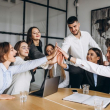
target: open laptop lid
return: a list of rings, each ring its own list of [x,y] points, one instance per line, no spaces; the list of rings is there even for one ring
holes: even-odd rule
[[[31,95],[43,97],[50,95],[56,92],[57,92],[58,88],[58,87],[60,76],[56,76],[58,77],[49,78],[51,79],[46,79],[44,84],[44,88],[39,90],[40,91],[31,91],[30,94]]]
[[[46,79],[44,87],[43,96],[43,97],[53,94],[53,93],[57,92],[58,88],[58,87],[60,76],[56,76],[58,77],[49,78],[51,79]]]

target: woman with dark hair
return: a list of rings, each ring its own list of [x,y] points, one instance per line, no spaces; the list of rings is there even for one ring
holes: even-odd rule
[[[95,71],[91,73],[91,70],[89,73],[88,69],[86,72],[85,70],[83,82],[81,83],[85,84],[89,84],[90,86],[90,90],[93,90],[102,92],[109,93],[109,86],[110,86],[108,82],[109,82],[109,78],[102,76],[100,76],[96,74],[95,75]],[[86,59],[87,57],[87,61],[100,65],[104,65],[103,64],[102,52],[97,48],[90,48],[89,50]],[[60,55],[58,59],[58,64],[62,66],[62,64],[64,68],[64,64],[65,65],[65,69],[67,65],[65,64],[63,62],[62,55]],[[62,50],[61,50],[64,56],[68,55]],[[70,56],[70,61],[74,59],[72,58],[74,57]],[[84,65],[80,66],[81,67],[83,67],[85,69],[83,66]]]
[[[64,71],[64,70],[61,66],[56,63],[54,64],[51,66],[49,66],[51,67],[47,69],[49,69],[48,74],[50,78],[58,76],[60,76],[60,79],[58,88],[63,88],[68,86],[69,84],[69,72],[68,71]],[[45,47],[45,51],[44,49],[46,57],[48,54],[48,56],[52,54],[53,54],[55,46],[54,48],[54,45],[50,44],[47,44]]]
[[[40,41],[41,35],[40,31],[37,27],[33,26],[35,27],[30,27],[27,33],[27,37],[26,41],[29,47],[30,47],[29,54],[29,58],[33,60],[34,59],[36,59],[41,58],[45,56],[42,52],[42,44],[41,39]],[[32,69],[31,71],[32,77],[32,81],[30,82],[34,82],[35,80],[34,76],[35,72],[34,73]],[[42,67],[42,68],[47,69],[48,67],[48,65],[44,64]]]
[[[4,43],[0,43],[0,99],[12,99],[13,97],[11,96],[2,94],[4,91],[5,90],[11,85],[12,80],[12,76],[15,74],[24,72],[35,68],[39,66],[44,63],[45,63],[49,60],[52,59],[51,62],[52,64],[52,62],[55,63],[57,55],[58,55],[57,50],[55,50],[53,54],[49,56],[34,60],[26,62],[25,64],[17,65],[13,66],[9,66],[11,62],[15,62],[15,57],[17,52],[16,51],[8,42],[2,42]]]
[[[102,76],[94,74],[96,73],[91,74],[91,72],[85,71],[85,76],[83,80],[83,84],[89,84],[90,86],[90,90],[93,90],[101,92],[109,93],[109,87],[110,85],[108,84],[109,80],[109,78]],[[97,48],[90,48],[89,50],[86,58],[88,59],[86,60],[92,62],[96,64],[103,65],[103,61],[102,52]]]
[[[29,92],[30,83],[32,78],[30,71],[28,71],[18,74],[13,75],[12,83],[8,90],[7,89],[5,93],[8,94],[12,95],[19,94],[21,90],[22,91],[28,91]],[[14,49],[17,51],[16,56],[16,61],[12,64],[15,65],[20,65],[25,63],[28,61],[25,61],[26,57],[28,57],[29,52],[29,48],[27,43],[24,41],[19,41],[15,44]]]

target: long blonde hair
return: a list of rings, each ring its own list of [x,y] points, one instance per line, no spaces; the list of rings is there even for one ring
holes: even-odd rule
[[[65,72],[63,68],[61,66],[61,75],[63,78],[64,80],[66,77]],[[49,77],[52,78],[53,76],[53,71],[54,67],[51,67],[53,68],[49,70]]]

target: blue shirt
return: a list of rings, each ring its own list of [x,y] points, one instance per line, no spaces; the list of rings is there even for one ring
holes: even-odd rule
[[[93,73],[94,80],[95,88],[97,85],[97,74],[95,74]]]
[[[47,62],[47,58],[45,57],[37,59],[36,60],[28,61],[27,62],[27,63],[19,65],[11,66],[10,66],[7,71],[6,67],[2,64],[4,63],[0,63],[0,93],[1,95],[4,91],[6,89],[11,85],[12,79],[13,74],[21,73],[35,68],[38,66],[39,66],[44,63]]]

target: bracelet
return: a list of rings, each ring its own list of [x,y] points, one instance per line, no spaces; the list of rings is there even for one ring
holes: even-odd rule
[[[69,55],[68,61],[70,61],[70,60],[72,56],[73,55]]]

